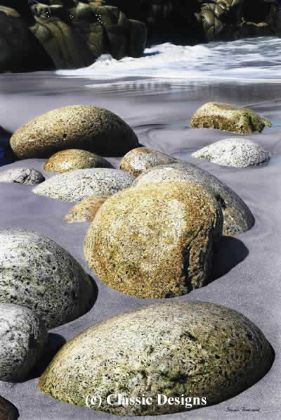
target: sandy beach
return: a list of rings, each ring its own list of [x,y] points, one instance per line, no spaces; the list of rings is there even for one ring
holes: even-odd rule
[[[281,82],[267,80],[267,82],[202,80],[188,83],[166,79],[135,77],[117,80],[93,81],[85,75],[74,77],[43,72],[34,74],[0,75],[0,123],[7,131],[12,131],[31,118],[50,109],[69,104],[92,104],[107,108],[123,117],[134,129],[143,145],[165,152],[185,161],[189,161],[212,173],[238,193],[250,208],[255,218],[255,225],[251,230],[232,238],[223,237],[216,252],[214,267],[214,280],[207,286],[175,300],[201,300],[225,305],[242,313],[257,325],[263,332],[275,351],[275,360],[271,369],[265,377],[253,386],[234,398],[214,406],[156,418],[189,419],[279,419],[281,415],[281,361],[280,357],[281,339],[281,292],[280,288],[281,268],[280,250],[281,246],[281,185]],[[76,320],[50,331],[50,355],[65,341],[97,322],[152,301],[133,298],[109,289],[90,272],[83,257],[83,242],[88,223],[65,224],[62,219],[72,204],[34,195],[30,186],[11,184],[0,184],[0,228],[13,227],[34,230],[51,238],[71,253],[94,279],[98,290],[96,302],[90,312]],[[218,140],[234,136],[215,130],[188,128],[188,123],[193,113],[201,104],[214,100],[248,106],[272,121],[272,128],[266,128],[262,134],[254,134],[247,137],[261,145],[273,155],[268,165],[254,168],[238,169],[222,167],[192,158],[191,153],[206,145]],[[29,380],[20,384],[0,383],[0,394],[16,405],[22,420],[81,419],[113,419],[113,416],[62,403],[42,394],[37,388],[38,372]],[[2,170],[12,167],[26,167],[39,169],[46,177],[51,176],[42,170],[43,159],[32,159],[15,162],[0,168]],[[114,165],[118,166],[118,159],[109,159]]]

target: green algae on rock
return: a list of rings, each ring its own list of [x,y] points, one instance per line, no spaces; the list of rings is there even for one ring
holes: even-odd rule
[[[105,156],[122,156],[134,147],[138,147],[138,140],[134,132],[128,124],[115,114],[106,109],[100,108],[90,105],[73,105],[55,109],[34,118],[18,129],[12,136],[10,140],[10,144],[12,149],[18,158],[42,158],[49,157],[55,152],[71,148],[77,148],[87,150]]]
[[[31,309],[14,304],[6,304],[0,303],[0,381],[18,382],[25,380],[42,355],[45,346],[47,342],[47,332],[44,325]]]
[[[82,200],[69,210],[69,212],[65,215],[64,220],[66,223],[89,222],[93,221],[96,214],[101,205],[106,201],[108,197],[103,197],[91,196]]]
[[[194,114],[190,123],[190,128],[212,128],[235,133],[248,134],[256,131],[261,132],[266,127],[271,127],[271,122],[267,119],[260,116],[252,110],[248,108],[243,108],[228,104],[221,103],[209,102],[200,107]]]
[[[11,402],[0,396],[0,420],[17,420],[19,417],[19,413],[17,409]]]
[[[184,405],[157,404],[158,393],[171,397],[188,396],[201,398],[205,397],[208,405],[219,403],[238,394],[251,386],[264,376],[271,367],[274,357],[272,348],[261,331],[249,320],[241,314],[231,309],[210,303],[196,301],[172,302],[142,307],[132,312],[124,313],[92,326],[65,344],[52,361],[40,379],[39,388],[45,393],[59,400],[85,407],[87,395],[98,395],[102,402],[98,410],[120,416],[135,415],[152,415],[169,414],[186,410]],[[136,398],[140,396],[152,397],[152,405],[108,405],[108,395],[119,395],[130,398]]]
[[[218,141],[202,148],[192,154],[193,157],[207,160],[219,165],[224,166],[243,168],[245,167],[262,165],[267,163],[270,158],[270,153],[266,151],[258,144],[248,139],[237,137],[239,138],[230,138]]]
[[[104,167],[107,168],[113,168],[110,162],[105,159],[104,158],[93,153],[85,150],[75,149],[67,149],[58,152],[53,155],[45,162],[44,167],[45,171],[62,173],[77,169],[96,168]]]
[[[95,298],[94,289],[91,279],[76,260],[66,251],[55,242],[48,238],[33,232],[12,229],[0,230],[0,303],[12,303],[28,307],[33,310],[44,322],[47,328],[52,328],[73,320],[84,314],[92,307]]]
[[[213,243],[220,237],[222,228],[222,213],[217,201],[199,185],[192,183],[171,182],[128,189],[108,198],[99,210],[87,233],[84,245],[84,255],[89,265],[105,284],[124,293],[141,298],[162,298],[182,295],[205,285],[208,279],[212,262]]]
[[[112,195],[121,190],[130,187],[135,178],[128,173],[123,171],[109,168],[92,168],[88,169],[79,169],[57,175],[50,178],[32,190],[36,194],[46,196],[55,199],[72,202],[80,201],[85,198],[94,195],[102,197]]]
[[[172,164],[159,166],[148,170],[135,179],[132,187],[140,187],[151,184],[166,182],[177,181],[181,182],[190,181],[196,182],[209,192],[218,202],[221,207],[223,214],[223,235],[232,236],[251,229],[255,222],[254,217],[250,210],[243,200],[231,189],[217,178],[208,172],[188,162],[179,162]]]
[[[120,163],[120,169],[128,172],[135,176],[139,176],[143,172],[152,167],[160,165],[172,163],[177,161],[177,159],[173,157],[158,151],[145,147],[141,147],[130,150],[123,158]]]

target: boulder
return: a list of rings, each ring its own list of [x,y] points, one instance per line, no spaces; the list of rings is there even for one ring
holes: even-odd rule
[[[45,346],[47,342],[47,332],[44,325],[39,318],[35,315],[31,309],[21,306],[13,304],[6,304],[0,303],[0,381],[18,382],[25,380],[32,369],[39,360],[42,355]]]
[[[65,344],[52,361],[40,379],[39,386],[42,391],[56,399],[81,406],[85,406],[87,400],[89,408],[98,409],[88,396],[99,396],[101,401],[98,410],[120,416],[136,416],[170,414],[221,402],[235,396],[254,384],[266,374],[271,366],[274,358],[272,348],[259,328],[241,314],[228,308],[210,303],[195,301],[175,302],[145,306],[131,312],[121,314],[92,326]],[[137,398],[152,398],[146,402],[137,402]],[[169,404],[165,398],[171,398],[174,402]],[[175,403],[176,396],[180,401]],[[117,400],[119,394],[122,399]]]
[[[59,199],[64,201],[75,202],[81,201],[82,199],[93,195],[101,197],[112,195],[121,190],[127,188],[132,184],[134,177],[126,172],[120,170],[105,168],[95,168],[91,169],[81,169],[68,172],[58,175],[52,177],[47,180],[33,189],[34,193],[55,199]]]
[[[128,189],[108,198],[99,210],[87,233],[84,245],[84,255],[90,267],[99,277],[108,286],[126,294],[142,298],[163,298],[183,295],[206,284],[211,270],[213,244],[220,237],[222,228],[222,215],[220,207],[210,194],[199,185],[189,182],[171,182]]]
[[[50,156],[57,151],[72,148],[77,148],[87,150],[104,156],[120,156],[126,153],[131,149],[138,146],[138,140],[132,129],[119,117],[108,110],[90,105],[73,105],[52,110],[33,119],[18,129],[12,136],[10,140],[11,147],[18,158],[44,158]]]
[[[0,172],[0,184],[1,182],[8,183],[15,183],[31,185],[39,184],[45,180],[44,176],[38,171],[34,169],[24,168],[11,168],[13,169],[5,170]]]
[[[190,128],[212,128],[235,133],[248,134],[256,131],[261,132],[266,127],[271,127],[271,123],[268,119],[261,117],[249,108],[243,108],[228,104],[221,103],[209,102],[200,107],[194,114],[190,123]]]
[[[109,197],[104,197],[90,196],[77,203],[74,207],[71,208],[64,218],[64,221],[68,223],[83,222],[90,222],[94,219],[97,212],[101,206],[106,200]]]
[[[248,230],[254,225],[255,220],[250,210],[243,200],[232,190],[217,178],[206,171],[186,162],[178,163],[160,166],[155,168],[152,168],[141,175],[134,181],[133,186],[138,187],[142,187],[149,184],[176,181],[192,181],[198,183],[216,199],[221,207],[223,214],[223,234],[225,235],[232,236]]]
[[[61,173],[66,172],[77,169],[94,168],[104,167],[107,168],[113,168],[110,162],[103,158],[95,154],[85,150],[73,149],[66,149],[58,152],[51,156],[44,165],[44,170],[50,172],[56,172]]]
[[[0,303],[12,303],[25,306],[33,310],[44,322],[47,328],[52,328],[78,318],[90,309],[95,299],[92,281],[79,264],[72,256],[55,242],[34,232],[10,229],[0,231]]]
[[[18,11],[13,8],[0,5],[0,72],[20,72],[36,70],[53,69],[54,65],[51,59],[40,44],[36,38],[29,29],[27,25],[20,15]]]
[[[123,158],[120,163],[120,169],[128,172],[135,176],[139,176],[143,172],[152,167],[165,164],[173,163],[177,161],[177,159],[171,156],[165,154],[156,150],[151,149],[146,147],[141,147],[130,150]]]
[[[196,158],[207,160],[222,166],[227,166],[241,168],[243,167],[256,166],[267,163],[270,158],[270,153],[266,151],[259,145],[248,139],[240,138],[229,138],[227,139],[221,140],[211,144],[193,153],[192,156]]]
[[[12,403],[0,396],[0,420],[17,420],[19,416],[18,410],[17,409]]]

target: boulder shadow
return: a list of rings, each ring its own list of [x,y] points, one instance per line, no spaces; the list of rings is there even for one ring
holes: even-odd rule
[[[40,376],[41,376],[56,354],[66,342],[66,340],[60,335],[56,333],[49,333],[48,336],[47,344],[46,344],[44,352],[41,358],[37,363],[35,367],[33,368],[28,377],[26,380],[29,380],[34,379]]]
[[[233,269],[237,265],[243,261],[248,256],[249,252],[248,248],[244,245],[242,241],[233,237],[223,236],[214,246],[213,264],[213,268],[208,283],[209,283],[223,276]]]

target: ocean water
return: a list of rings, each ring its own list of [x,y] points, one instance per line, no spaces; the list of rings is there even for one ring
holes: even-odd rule
[[[76,70],[61,70],[56,73],[61,76],[74,77],[85,77],[94,81],[110,81],[118,79],[143,78],[177,81],[188,83],[192,81],[210,81],[215,80],[243,81],[259,83],[281,83],[281,39],[274,37],[259,37],[227,42],[215,42],[191,46],[180,46],[169,43],[154,46],[145,50],[144,56],[140,58],[134,58],[126,57],[118,61],[114,59],[109,55],[103,55],[91,66]]]

